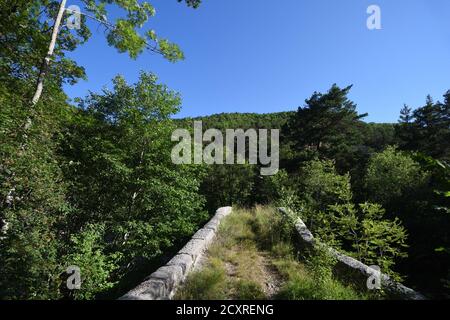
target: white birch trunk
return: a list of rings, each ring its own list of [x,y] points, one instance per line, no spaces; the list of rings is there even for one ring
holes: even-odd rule
[[[59,10],[53,27],[51,39],[46,57],[45,57],[39,72],[35,93],[32,100],[32,106],[34,107],[38,102],[42,94],[43,88],[43,83],[52,58],[58,35],[61,23],[65,9],[66,1],[68,0],[61,0]]]

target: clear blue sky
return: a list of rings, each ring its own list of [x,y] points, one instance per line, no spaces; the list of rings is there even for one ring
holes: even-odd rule
[[[254,112],[263,113],[294,110],[315,91],[326,91],[334,82],[341,86],[354,85],[350,97],[357,103],[359,113],[369,112],[368,122],[397,122],[400,107],[405,103],[415,107],[422,105],[428,93],[438,100],[450,87],[450,0],[282,0],[278,1],[260,0],[204,0],[200,8],[193,10],[174,0],[149,0],[157,8],[157,16],[148,22],[147,27],[179,44],[185,53],[187,60],[173,64],[154,54],[145,53],[135,61],[107,46],[102,30],[94,25],[92,29],[93,36],[89,42],[69,55],[86,68],[88,80],[65,88],[70,97],[85,96],[89,90],[98,91],[104,86],[111,86],[110,80],[117,74],[122,74],[130,82],[136,81],[140,70],[152,71],[169,87],[181,93],[183,100],[182,112],[176,117],[204,115],[225,112]],[[371,31],[366,28],[367,8],[371,4],[380,5],[382,12],[382,30]]]

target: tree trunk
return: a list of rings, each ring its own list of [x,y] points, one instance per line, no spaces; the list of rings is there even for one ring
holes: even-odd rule
[[[34,107],[38,102],[41,96],[43,89],[43,83],[52,58],[58,34],[65,9],[66,1],[68,0],[61,0],[59,10],[53,27],[51,39],[48,50],[47,54],[44,59],[38,75],[37,83],[35,93],[32,100],[32,107]]]
[[[52,35],[47,54],[44,59],[40,68],[36,86],[35,94],[34,94],[31,105],[31,110],[38,102],[42,94],[43,88],[43,84],[56,44],[58,34],[65,9],[65,7],[67,0],[61,0],[58,12],[52,31]],[[13,205],[14,199],[14,195],[15,187],[13,186],[9,191],[6,197],[5,202],[8,207]],[[23,125],[24,135],[26,138],[26,133],[30,128],[32,124],[31,115],[31,111],[25,124]],[[2,220],[2,225],[0,230],[3,234],[6,232],[8,224],[7,221]],[[26,143],[22,143],[18,150],[19,154],[25,149]]]

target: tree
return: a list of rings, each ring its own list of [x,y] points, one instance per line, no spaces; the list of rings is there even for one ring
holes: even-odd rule
[[[339,175],[336,170],[334,162],[331,160],[313,160],[306,163],[302,166],[299,178],[300,192],[306,200],[309,207],[313,208],[314,211],[325,210],[330,205],[349,202],[352,198],[352,195],[350,183],[350,177],[348,174],[344,175]]]
[[[368,265],[376,265],[380,267],[382,271],[396,277],[400,278],[398,274],[392,270],[399,258],[403,258],[407,256],[405,250],[406,246],[407,234],[399,219],[389,220],[384,218],[385,212],[381,205],[372,203],[363,203],[356,206],[351,203],[341,205],[332,205],[326,213],[330,226],[321,229],[319,233],[325,237],[330,237],[329,233],[332,232],[334,238],[334,243],[340,243],[342,248],[359,260]]]
[[[51,17],[57,17],[60,2],[50,0],[32,1],[19,0],[14,2],[8,1],[2,1],[0,5],[0,30],[2,30],[0,38],[0,75],[3,85],[13,90],[23,87],[24,82],[29,82],[28,91],[24,93],[24,98],[29,98],[29,104],[35,88],[31,87],[32,82],[36,83],[43,60],[46,56],[51,41],[52,31]],[[66,26],[60,29],[52,60],[52,66],[47,75],[48,82],[60,85],[65,82],[74,83],[76,79],[84,77],[84,69],[65,56],[65,52],[74,50],[80,44],[87,40],[90,34],[83,17],[81,28],[72,32]]]
[[[94,260],[92,265],[105,266],[105,270],[92,272],[101,279],[104,272],[108,272],[107,280],[114,283],[141,266],[155,261],[161,254],[193,233],[208,215],[203,210],[204,199],[198,193],[204,170],[202,166],[173,164],[170,156],[173,145],[171,135],[175,127],[170,117],[179,110],[180,96],[159,82],[154,74],[142,73],[138,83],[131,85],[119,76],[113,80],[114,88],[98,94],[93,93],[80,101],[78,110],[68,126],[62,151],[65,160],[64,171],[65,180],[70,182],[68,197],[78,213],[70,217],[68,223],[78,242],[92,247],[91,234],[85,231],[95,232],[97,246],[80,252],[80,247],[71,254],[75,261],[67,260],[70,265],[82,260],[84,265],[89,265],[90,257],[97,259],[92,252],[99,251],[104,255],[103,260]],[[96,283],[91,281],[92,292],[79,291],[82,296],[101,293],[101,287],[95,287]],[[112,271],[108,271],[111,253],[118,258],[112,262],[117,267]]]
[[[25,102],[30,96],[31,106],[26,110],[27,114],[22,123],[17,123],[17,140],[22,141],[17,146],[17,154],[21,156],[23,150],[29,146],[28,137],[37,113],[35,107],[39,100],[43,89],[44,79],[47,79],[49,87],[61,87],[64,82],[74,83],[77,79],[84,76],[84,70],[65,56],[65,52],[72,51],[80,44],[88,40],[90,36],[90,32],[85,21],[87,16],[94,18],[107,28],[107,36],[109,44],[115,47],[121,52],[128,52],[131,58],[136,58],[145,48],[161,54],[171,62],[183,58],[183,54],[177,46],[162,38],[158,37],[154,31],[148,31],[142,37],[137,30],[151,17],[156,13],[154,9],[147,1],[141,4],[136,0],[127,1],[83,0],[87,14],[83,15],[79,30],[72,31],[64,27],[71,12],[64,14],[66,1],[36,0],[32,2],[20,0],[16,2],[2,2],[0,7],[1,17],[0,27],[2,31],[0,39],[0,51],[2,58],[0,62],[1,79],[7,89],[13,92],[20,92]],[[122,9],[128,11],[126,17],[118,18],[115,24],[108,23],[106,7],[107,3],[113,3]],[[14,206],[11,201],[18,201],[22,197],[15,192],[19,189],[13,185],[3,196],[3,205]],[[200,1],[187,1],[188,5],[197,7]],[[36,86],[33,91],[30,81],[36,81]],[[56,17],[52,26],[51,26],[52,17]],[[50,61],[54,62],[50,69]],[[11,175],[17,174],[9,170]]]
[[[421,166],[414,159],[398,150],[394,147],[388,147],[383,152],[373,155],[369,162],[365,178],[365,185],[367,192],[367,197],[372,201],[392,208],[394,201],[398,201],[405,200],[405,196],[409,199],[414,199],[420,190],[427,184],[429,177],[429,173],[422,170]]]
[[[153,6],[148,2],[108,0],[82,0],[83,7],[80,28],[73,31],[68,28],[66,23],[74,13],[66,7],[66,0],[38,0],[28,1],[20,0],[1,4],[2,17],[1,28],[2,32],[0,42],[2,46],[1,53],[4,58],[1,62],[2,73],[36,79],[36,87],[33,95],[32,106],[38,102],[42,92],[45,78],[57,75],[58,80],[66,79],[72,81],[85,75],[83,69],[77,66],[75,62],[65,57],[65,52],[75,50],[78,45],[88,40],[91,34],[85,18],[93,19],[105,27],[108,43],[120,52],[127,52],[133,60],[146,49],[160,54],[170,61],[176,61],[183,58],[183,54],[178,46],[159,36],[152,30],[148,30],[142,36],[138,31],[156,12]],[[126,16],[119,17],[113,24],[108,19],[107,4],[112,4],[127,12]],[[185,0],[188,5],[196,9],[201,2],[197,0]],[[51,61],[54,67],[49,70]]]
[[[56,154],[60,140],[61,120],[69,115],[65,95],[60,92],[58,88],[47,88],[50,95],[43,98],[35,107],[35,126],[28,131],[26,148],[20,148],[23,141],[19,136],[17,128],[28,116],[28,100],[24,101],[20,95],[23,91],[9,92],[3,86],[0,90],[0,103],[2,107],[0,115],[0,192],[1,196],[0,225],[0,259],[2,266],[0,273],[0,299],[47,299],[59,297],[60,274],[66,269],[59,253],[64,249],[64,238],[67,232],[65,227],[66,219],[73,211],[65,196],[67,188]]]
[[[448,231],[450,228],[450,165],[443,161],[437,160],[422,154],[417,154],[415,158],[425,170],[429,171],[431,175],[430,182],[426,195],[426,205],[421,207],[416,205],[415,211],[411,210],[412,217],[408,220],[405,220],[409,225],[412,242],[412,257],[417,263],[419,268],[418,274],[412,274],[425,287],[437,297],[448,297],[450,290],[450,286],[446,289],[442,288],[442,284],[450,285],[450,237]],[[421,277],[421,270],[430,270],[431,274],[427,277]]]
[[[415,150],[420,151],[434,158],[448,160],[450,159],[450,90],[444,96],[444,102],[434,102],[431,96],[427,96],[426,103],[424,106],[416,109],[411,113],[403,114],[409,110],[402,109],[401,114],[399,127],[397,129],[397,134],[402,142],[401,147],[407,150]]]
[[[358,114],[356,111],[356,106],[347,96],[352,86],[341,89],[335,83],[328,92],[324,94],[316,92],[306,101],[306,106],[298,108],[296,115],[292,118],[285,129],[288,134],[288,139],[292,140],[296,149],[302,152],[305,155],[300,155],[299,160],[304,159],[310,159],[315,156],[323,156],[336,159],[338,166],[348,169],[347,157],[346,153],[351,153],[354,146],[360,143],[360,137],[359,133],[360,119],[364,118],[367,114]]]
[[[412,120],[413,118],[411,113],[412,109],[408,106],[405,104],[403,108],[401,109],[400,114],[400,118],[399,123],[409,124]]]
[[[41,96],[43,88],[43,84],[47,70],[50,64],[50,61],[53,56],[54,51],[60,27],[61,22],[65,11],[66,0],[61,0],[60,6],[59,6],[57,15],[52,30],[51,38],[49,46],[48,51],[43,61],[41,68],[40,68],[37,80],[36,89],[32,99],[32,106],[35,106],[39,100]]]
[[[210,211],[222,206],[231,205],[229,206],[235,205],[246,206],[251,205],[254,198],[255,177],[258,177],[257,172],[258,168],[256,166],[247,164],[241,165],[216,165],[208,167],[208,172],[202,182],[201,189],[201,193],[204,194],[207,200],[207,206]]]
[[[410,149],[412,144],[414,143],[414,126],[413,122],[414,118],[412,114],[412,109],[406,105],[401,109],[398,124],[395,128],[396,135],[399,141],[399,146],[403,149]]]
[[[434,104],[430,96],[427,99],[427,104],[423,107],[416,110],[413,113],[415,119],[414,126],[416,133],[414,137],[418,144],[419,150],[422,150],[429,155],[436,158],[441,158],[448,159],[450,156],[450,104],[449,93],[447,93],[445,97],[445,103],[438,102]]]
[[[336,170],[333,160],[320,160],[316,159],[307,162],[301,167],[298,176],[294,179],[297,181],[296,194],[290,194],[289,189],[284,190],[284,197],[288,197],[281,201],[294,207],[299,211],[302,218],[312,231],[321,226],[328,223],[327,219],[324,219],[320,213],[326,211],[330,205],[344,204],[351,201],[352,195],[349,175],[339,175]]]
[[[312,233],[320,240],[338,249],[343,250],[365,263],[376,264],[382,268],[384,272],[396,275],[392,270],[395,263],[398,259],[406,256],[404,250],[406,246],[406,232],[398,218],[390,220],[385,217],[385,211],[380,204],[366,202],[355,205],[352,201],[352,194],[349,175],[338,175],[333,162],[329,160],[313,160],[304,165],[298,178],[299,182],[298,195],[302,200],[299,214],[305,221]]]
[[[178,47],[150,31],[141,36],[137,29],[155,13],[151,5],[134,1],[85,0],[80,29],[70,30],[65,26],[72,13],[64,6],[65,1],[43,0],[0,1],[0,79],[1,83],[0,100],[2,107],[0,118],[0,256],[2,267],[0,274],[0,297],[5,298],[57,298],[61,296],[60,277],[65,268],[64,256],[67,252],[71,236],[79,231],[74,226],[75,215],[82,210],[73,206],[80,204],[70,197],[61,167],[66,166],[59,150],[61,146],[62,126],[70,122],[67,118],[72,116],[73,109],[66,103],[67,98],[62,91],[62,84],[67,83],[72,84],[85,76],[84,69],[66,56],[67,52],[74,50],[91,36],[86,23],[86,17],[97,19],[105,27],[109,43],[121,52],[128,52],[133,59],[146,49],[159,53],[172,62],[184,57]],[[111,3],[126,11],[126,15],[119,18],[112,24],[108,22],[106,8]],[[188,6],[197,7],[200,1],[187,1]],[[44,92],[41,97],[38,92],[35,100],[36,87]],[[60,29],[54,21],[54,17],[60,18]],[[186,223],[183,230],[191,229],[193,224]],[[92,241],[82,240],[78,243],[92,243]],[[194,203],[198,198],[189,197]],[[80,252],[73,250],[74,255]]]

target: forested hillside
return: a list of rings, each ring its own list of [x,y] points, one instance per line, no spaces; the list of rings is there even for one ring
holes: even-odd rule
[[[288,112],[271,113],[267,114],[249,113],[224,113],[192,118],[185,118],[177,120],[180,126],[188,128],[192,126],[193,121],[202,121],[203,127],[206,129],[213,128],[221,130],[225,130],[228,128],[256,129],[263,128],[268,128],[281,129],[288,121],[294,113],[293,111],[286,111]]]

